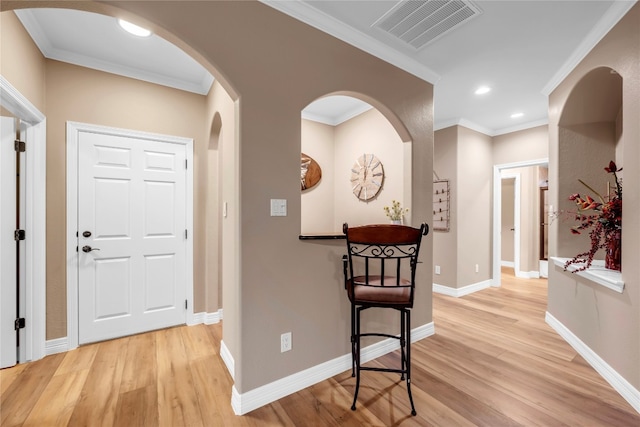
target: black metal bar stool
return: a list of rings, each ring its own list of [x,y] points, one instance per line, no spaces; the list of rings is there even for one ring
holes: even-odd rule
[[[414,299],[416,265],[422,237],[428,233],[428,224],[422,224],[419,229],[401,225],[369,225],[350,228],[345,222],[342,229],[346,236],[348,254],[343,257],[343,267],[345,279],[345,285],[351,305],[352,374],[356,378],[356,385],[351,409],[355,410],[359,388],[361,371],[375,371],[401,373],[401,380],[406,379],[407,389],[412,410],[411,415],[416,415],[411,390],[411,359],[410,355],[411,331],[410,317]],[[374,336],[397,339],[400,343],[401,355],[401,365],[399,369],[388,368],[362,367],[360,359],[360,339],[366,336]],[[399,311],[401,328],[400,335],[372,332],[362,333],[360,329],[360,313],[372,307],[389,308]]]

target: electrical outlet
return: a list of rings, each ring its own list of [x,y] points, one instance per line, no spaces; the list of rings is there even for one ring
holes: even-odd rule
[[[436,275],[440,275],[441,273],[441,269],[439,265],[435,265],[435,273]]]
[[[286,332],[288,333],[283,333],[281,336],[281,352],[291,351],[292,347],[292,337],[291,332]]]
[[[475,272],[478,273],[479,271],[479,266],[477,263],[475,266]]]

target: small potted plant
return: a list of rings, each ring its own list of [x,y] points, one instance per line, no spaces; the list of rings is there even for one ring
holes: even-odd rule
[[[392,206],[386,206],[383,208],[387,217],[390,219],[392,224],[402,224],[403,215],[410,210],[407,208],[402,208],[401,203],[395,200],[392,200]]]

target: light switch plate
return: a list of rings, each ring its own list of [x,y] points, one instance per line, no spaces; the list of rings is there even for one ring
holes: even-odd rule
[[[287,216],[287,203],[286,199],[271,199],[271,216]]]

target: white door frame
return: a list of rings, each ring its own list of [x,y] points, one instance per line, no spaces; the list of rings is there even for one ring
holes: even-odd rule
[[[147,139],[185,145],[188,168],[186,174],[186,226],[189,242],[187,243],[185,256],[186,272],[185,294],[188,304],[186,324],[194,324],[193,303],[193,163],[193,139],[111,127],[74,122],[68,121],[66,135],[67,149],[67,237],[66,250],[68,263],[67,268],[67,343],[69,351],[79,346],[78,314],[78,263],[79,259],[77,250],[78,240],[76,233],[78,229],[78,150],[79,136],[80,132],[88,132],[143,139]]]
[[[493,244],[492,286],[497,287],[501,286],[501,196],[501,176],[503,170],[532,166],[541,166],[548,165],[549,158],[540,159],[518,162],[495,165],[493,167],[493,239]]]
[[[46,117],[25,97],[0,74],[0,105],[25,122],[31,125],[27,128],[26,173],[26,225],[25,255],[26,270],[24,280],[25,296],[24,300],[26,324],[19,356],[19,362],[37,360],[45,357],[46,323]]]

